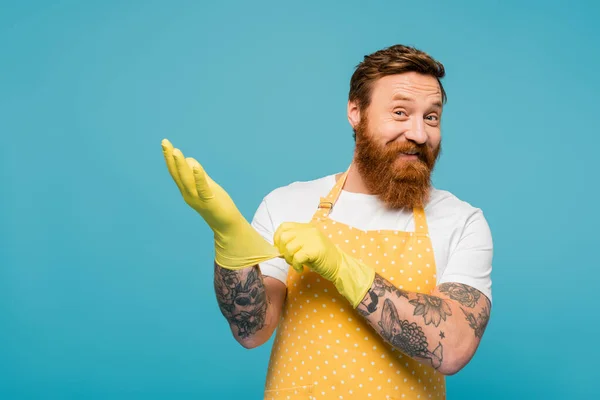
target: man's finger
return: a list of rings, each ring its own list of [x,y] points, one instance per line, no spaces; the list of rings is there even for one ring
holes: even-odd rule
[[[292,257],[299,251],[303,248],[304,245],[302,241],[298,239],[296,235],[291,232],[284,232],[282,236],[290,235],[294,235],[288,238],[284,238],[281,243],[282,251],[280,252],[288,255]]]
[[[280,224],[275,233],[273,238],[275,247],[279,247],[281,245],[285,245],[286,242],[292,239],[295,235],[291,236],[287,235],[281,236],[285,233],[288,232],[294,228],[296,224],[289,222],[285,222]]]
[[[304,266],[302,265],[296,265],[292,264],[292,266],[297,272],[302,273],[304,270]]]
[[[209,178],[204,169],[198,161],[193,158],[188,158],[187,160],[192,169],[195,181],[195,185],[197,192],[201,199],[206,200],[212,199],[215,196],[210,186]]]
[[[175,148],[173,151],[173,154],[175,161],[176,168],[180,179],[183,185],[184,189],[188,194],[193,196],[197,196],[194,177],[191,169],[188,165],[182,153],[179,149]]]
[[[307,263],[309,259],[309,257],[302,249],[294,254],[291,265],[296,271],[301,272],[303,271],[303,265]]]
[[[173,147],[171,143],[167,139],[163,139],[161,143],[164,158],[169,172],[172,178],[181,192],[184,193],[185,190],[179,176],[173,155]]]

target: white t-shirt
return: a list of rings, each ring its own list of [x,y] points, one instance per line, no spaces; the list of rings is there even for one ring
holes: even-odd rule
[[[492,301],[491,280],[493,245],[490,229],[482,211],[459,199],[449,192],[432,188],[430,201],[424,206],[437,269],[436,273],[437,284],[448,282],[462,283],[476,288]],[[321,197],[327,195],[335,184],[335,173],[324,177],[308,181],[298,181],[275,189],[264,197],[255,214],[251,224],[272,245],[275,231],[282,222],[309,222],[318,207]],[[332,220],[364,230],[387,230],[414,231],[414,220],[412,211],[392,210],[385,208],[377,196],[350,192],[343,190],[329,216]],[[259,264],[262,274],[273,277],[285,283],[289,266],[283,258],[275,258]]]

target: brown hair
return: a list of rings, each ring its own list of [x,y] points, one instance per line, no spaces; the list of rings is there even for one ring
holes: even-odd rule
[[[388,75],[399,74],[409,72],[416,72],[435,77],[439,83],[442,95],[442,102],[446,103],[446,94],[440,80],[445,76],[445,70],[443,65],[424,52],[413,47],[402,45],[394,45],[365,56],[363,61],[357,65],[356,69],[351,78],[350,83],[349,100],[357,102],[360,110],[366,110],[370,104],[372,84],[378,79]]]

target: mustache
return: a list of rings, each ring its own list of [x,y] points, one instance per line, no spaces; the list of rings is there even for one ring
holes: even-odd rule
[[[395,142],[389,143],[386,147],[388,152],[407,152],[411,151],[424,152],[427,147],[425,144],[420,144],[412,142]]]
[[[421,161],[427,162],[431,157],[431,150],[426,144],[422,144],[411,142],[395,142],[387,145],[385,149],[386,155],[391,158],[395,158],[399,153],[415,153]]]

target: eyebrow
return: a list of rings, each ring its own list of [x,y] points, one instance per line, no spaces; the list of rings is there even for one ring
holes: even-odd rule
[[[435,107],[441,109],[443,108],[442,102],[441,101],[437,101],[432,104],[432,107]]]
[[[393,97],[394,102],[395,101],[403,101],[414,102],[414,99],[410,98],[400,94],[398,94]],[[443,108],[443,105],[441,101],[436,101],[430,106],[435,107],[441,109]]]

